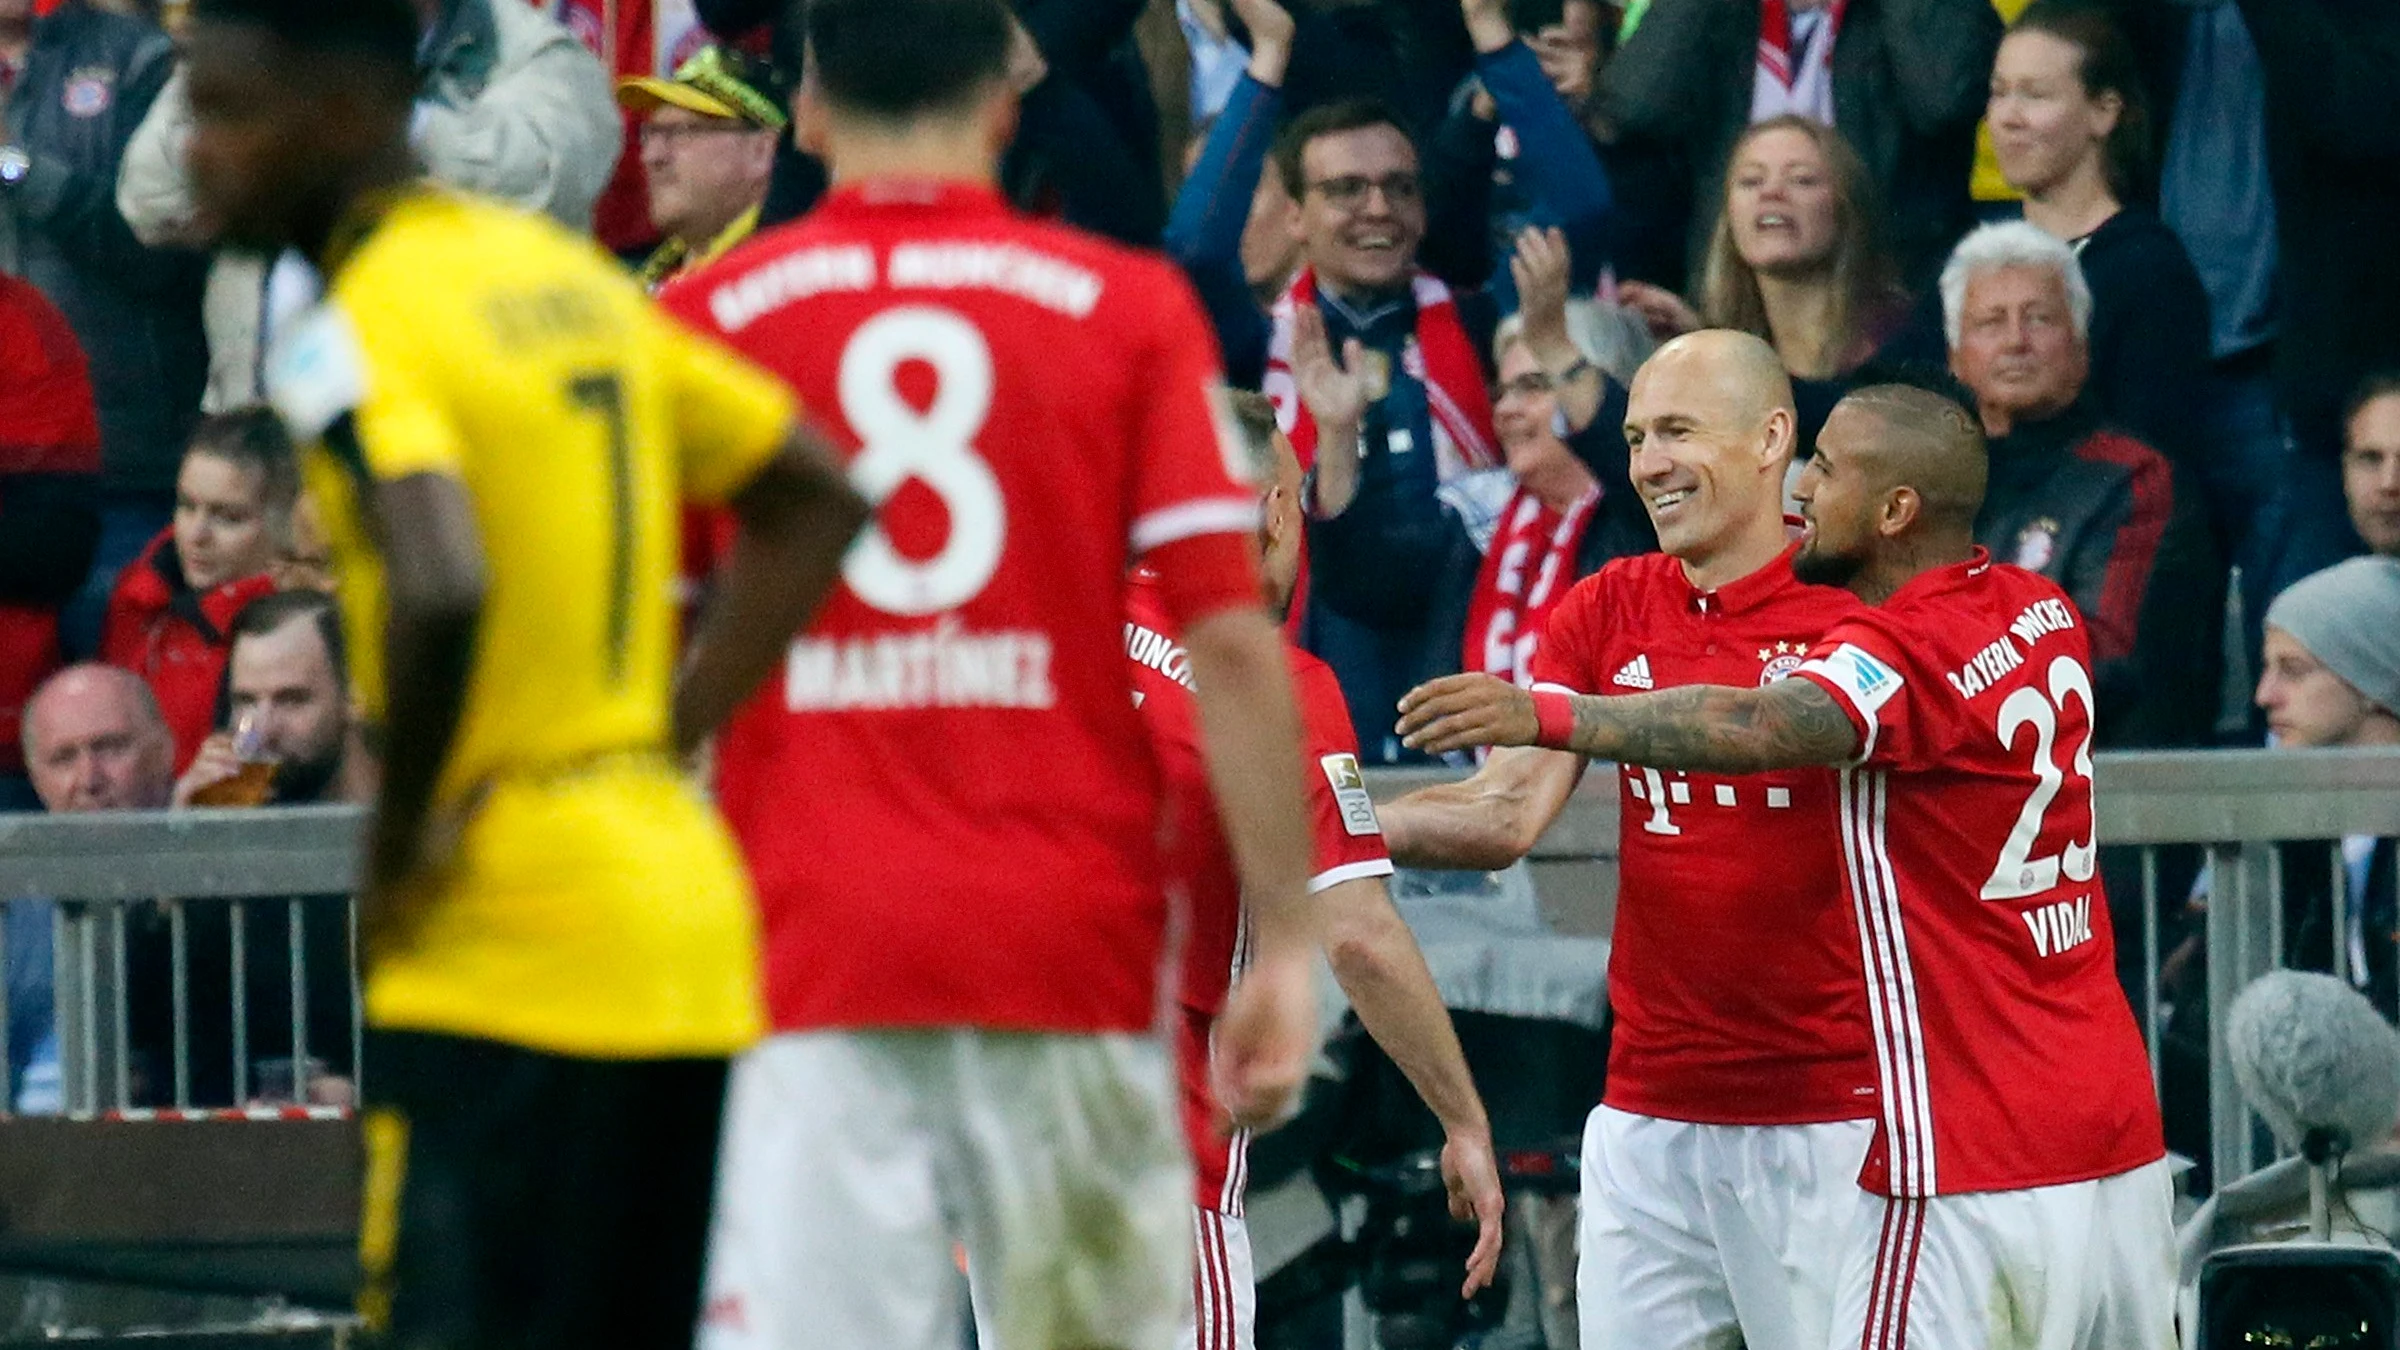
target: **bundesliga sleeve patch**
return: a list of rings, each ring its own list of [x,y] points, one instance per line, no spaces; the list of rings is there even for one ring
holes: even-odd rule
[[[1377,836],[1383,833],[1357,759],[1350,753],[1321,756],[1318,762],[1332,790],[1346,833],[1354,837]]]
[[[269,399],[295,439],[305,442],[320,438],[338,418],[359,408],[367,393],[366,362],[354,330],[339,307],[328,301],[294,322],[276,343],[265,370]]]
[[[1808,663],[1802,669],[1823,677],[1839,688],[1857,711],[1871,722],[1877,711],[1902,689],[1905,682],[1901,675],[1887,663],[1852,644],[1844,643],[1822,658]]]

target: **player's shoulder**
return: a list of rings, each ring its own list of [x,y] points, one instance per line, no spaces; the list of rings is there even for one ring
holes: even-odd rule
[[[1338,678],[1332,668],[1320,658],[1287,641],[1285,648],[1288,666],[1301,713],[1313,732],[1320,721],[1339,726],[1346,741],[1350,734],[1349,709]]]
[[[618,328],[646,307],[638,285],[592,241],[543,216],[468,194],[430,188],[414,192],[392,205],[336,275],[328,297],[360,328],[385,339],[409,332],[451,351],[456,342],[484,339],[502,355],[520,348],[524,329],[578,323]]]

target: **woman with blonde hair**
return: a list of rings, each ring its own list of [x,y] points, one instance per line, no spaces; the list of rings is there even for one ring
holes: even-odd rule
[[[1908,306],[1882,238],[1880,209],[1864,165],[1839,132],[1807,117],[1787,114],[1760,121],[1743,132],[1729,157],[1718,219],[1699,276],[1699,306],[1657,287],[1628,281],[1619,299],[1641,313],[1661,339],[1706,326],[1750,332],[1771,344],[1796,381],[1832,381],[1863,365],[1906,319]]]

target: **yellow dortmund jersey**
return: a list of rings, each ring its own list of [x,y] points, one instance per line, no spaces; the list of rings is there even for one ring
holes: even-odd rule
[[[776,452],[796,410],[773,378],[665,318],[595,246],[535,216],[427,188],[385,199],[336,263],[326,301],[279,343],[269,377],[275,403],[308,446],[307,473],[331,543],[359,703],[379,723],[386,703],[382,640],[386,566],[404,565],[410,540],[376,541],[364,495],[374,484],[427,473],[457,478],[471,497],[486,559],[487,597],[461,724],[437,794],[445,806],[477,799],[455,865],[412,902],[413,924],[371,969],[365,1000],[371,1025],[496,1039],[554,1053],[606,1058],[725,1054],[760,1031],[753,908],[735,850],[716,814],[682,781],[667,757],[681,499],[723,500]]]

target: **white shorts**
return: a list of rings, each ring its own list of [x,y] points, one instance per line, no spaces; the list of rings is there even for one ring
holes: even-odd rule
[[[1197,1258],[1192,1286],[1191,1310],[1177,1341],[1181,1350],[1255,1350],[1256,1279],[1246,1219],[1195,1206],[1192,1211]]]
[[[2170,1176],[2164,1159],[2109,1178],[2038,1188],[1897,1201],[1871,1196],[1858,1221],[1840,1287],[1832,1350],[1985,1350],[2174,1350],[2176,1268]]]
[[[1634,1115],[1603,1106],[1591,1113],[1584,1136],[1577,1292],[1581,1350],[1710,1350],[1737,1343],[1751,1350],[1825,1350],[1844,1244],[1869,1196],[1857,1182],[1876,1127],[1871,1120],[1780,1126],[1707,1125]]]
[[[956,1350],[966,1322],[956,1251],[974,1251],[998,1350],[1034,1350],[1061,1345],[1170,1350],[1191,1291],[1191,1178],[1176,1117],[1172,1067],[1164,1046],[1148,1038],[942,1030],[800,1033],[773,1037],[734,1062],[729,1089],[699,1350]]]

